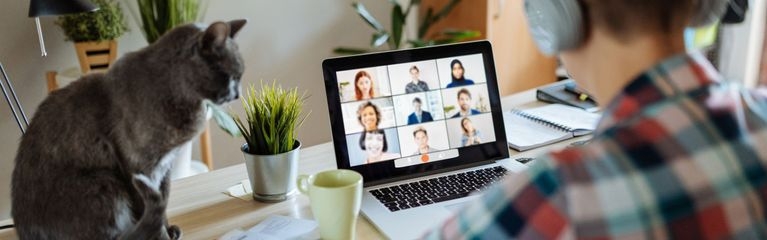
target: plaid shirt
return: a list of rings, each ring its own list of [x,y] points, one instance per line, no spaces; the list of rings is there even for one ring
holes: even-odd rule
[[[646,238],[719,239],[724,238],[767,239],[767,89],[746,91],[717,80],[720,76],[700,54],[679,55],[668,59],[633,80],[606,109],[590,144],[548,154],[535,161],[526,171],[508,176],[504,182],[487,191],[479,200],[424,237],[431,239],[441,238],[492,239],[522,238],[527,239],[576,238],[593,239],[628,238],[635,239]]]

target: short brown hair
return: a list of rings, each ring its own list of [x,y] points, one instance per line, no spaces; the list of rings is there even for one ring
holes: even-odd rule
[[[460,95],[463,94],[467,95],[470,99],[472,98],[471,94],[468,89],[464,88],[463,88],[459,90],[457,94],[457,98],[460,98]]]
[[[357,118],[361,125],[362,123],[362,113],[365,108],[371,107],[374,111],[376,115],[376,125],[377,127],[381,120],[381,112],[379,108],[376,105],[369,101],[368,101],[361,104],[360,105],[357,112]]]
[[[428,136],[428,134],[425,128],[421,126],[417,127],[413,132],[413,136],[415,137],[418,132],[423,132],[424,134],[424,135]]]
[[[627,40],[634,36],[634,34],[651,32],[662,33],[670,33],[674,30],[684,27],[688,25],[693,13],[699,9],[702,1],[713,1],[711,0],[578,0],[584,11],[585,22],[590,22],[592,26],[604,27],[609,33],[620,40]]]

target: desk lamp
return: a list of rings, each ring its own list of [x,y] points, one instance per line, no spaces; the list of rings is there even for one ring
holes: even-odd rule
[[[98,7],[86,0],[31,0],[28,17],[34,17],[40,45],[41,49],[41,54],[44,58],[47,54],[44,44],[39,17],[44,16],[59,15],[99,10]],[[0,63],[0,72],[4,80],[0,82],[0,87],[15,119],[22,133],[25,133],[25,128],[28,127],[28,121],[9,78],[8,77],[2,63]],[[7,84],[8,89],[5,88]]]

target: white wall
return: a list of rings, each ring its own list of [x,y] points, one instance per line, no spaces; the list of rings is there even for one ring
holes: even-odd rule
[[[757,0],[750,0],[750,6],[744,22],[739,24],[725,25],[722,29],[722,37],[719,68],[721,72],[726,79],[741,83],[746,86],[752,87],[756,85],[759,73],[759,65],[761,61],[762,46],[765,35],[765,23],[767,23],[767,1]]]
[[[299,139],[307,146],[330,141],[330,132],[320,60],[333,56],[332,49],[337,46],[366,47],[370,40],[371,28],[356,15],[351,6],[352,0],[314,1],[288,0],[275,1],[259,0],[211,0],[204,21],[225,20],[246,18],[250,21],[236,39],[246,62],[246,69],[243,84],[257,83],[262,79],[268,81],[275,79],[285,87],[297,87],[311,94],[307,107],[313,112],[299,132]],[[74,66],[78,63],[71,42],[65,42],[61,30],[53,24],[55,18],[49,17],[41,19],[49,56],[45,58],[40,57],[33,19],[27,17],[29,1],[3,1],[0,5],[0,58],[15,86],[28,116],[33,116],[36,107],[46,95],[45,72]],[[13,167],[13,161],[21,134],[11,116],[7,104],[1,103],[0,111],[0,220],[10,218],[10,177]],[[232,138],[215,127],[212,132],[214,161],[217,168],[243,162],[239,147],[243,141]],[[133,51],[145,46],[146,42],[130,16],[126,14],[132,31],[120,38],[119,49],[121,53]],[[370,11],[388,27],[389,5],[388,1],[363,0]],[[242,105],[234,102],[231,109],[240,110]],[[195,160],[199,155],[195,149]]]

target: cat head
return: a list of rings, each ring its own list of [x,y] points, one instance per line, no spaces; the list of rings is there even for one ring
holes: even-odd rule
[[[203,26],[192,24],[180,26],[168,32],[154,44],[153,48],[158,49],[157,54],[162,54],[161,58],[170,57],[173,67],[178,69],[174,72],[172,77],[184,82],[173,82],[182,86],[183,90],[187,95],[209,100],[219,105],[239,98],[240,80],[244,70],[244,64],[237,45],[232,39],[244,25],[247,21],[243,19],[226,22],[215,22],[207,26]],[[178,57],[171,57],[166,55],[178,55]]]
[[[247,21],[242,19],[225,22],[216,22],[207,27],[199,40],[199,53],[209,68],[207,81],[198,82],[197,89],[202,96],[217,104],[222,104],[237,99],[240,92],[240,80],[244,70],[243,61],[236,44],[232,39]]]

